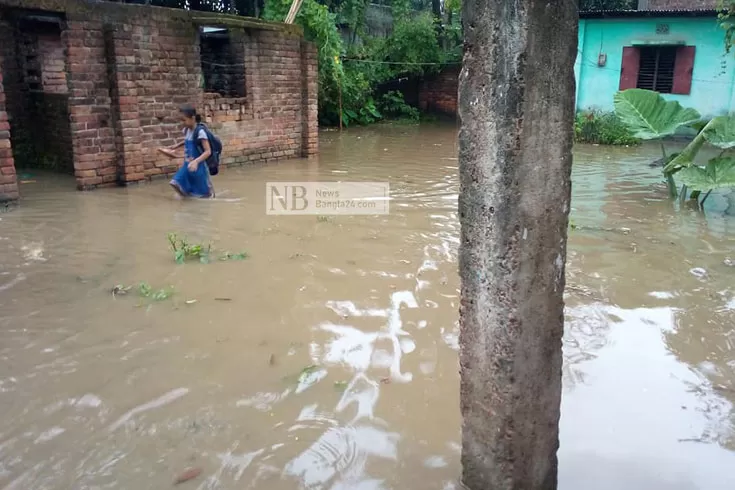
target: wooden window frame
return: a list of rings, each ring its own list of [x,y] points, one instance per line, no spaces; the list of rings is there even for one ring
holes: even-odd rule
[[[691,94],[696,47],[685,45],[677,45],[671,94],[680,95],[687,95]],[[624,90],[633,88],[637,88],[639,71],[640,70],[641,48],[645,46],[636,45],[638,46],[627,46],[623,47],[619,90]],[[652,47],[662,47],[671,45],[661,44],[663,45],[649,45]]]

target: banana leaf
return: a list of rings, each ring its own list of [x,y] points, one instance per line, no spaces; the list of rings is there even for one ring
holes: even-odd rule
[[[678,172],[677,177],[679,181],[693,190],[702,192],[714,189],[735,187],[735,158],[731,157],[718,157],[710,160],[705,167],[692,165],[682,169]]]
[[[640,89],[630,89],[615,93],[614,100],[615,112],[636,138],[647,140],[663,138],[674,134],[679,127],[689,125],[697,122],[702,118],[696,110],[689,108],[683,108],[677,101],[666,101],[661,95],[656,92]]]

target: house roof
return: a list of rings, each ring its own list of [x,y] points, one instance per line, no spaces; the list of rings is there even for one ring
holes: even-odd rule
[[[586,11],[580,11],[579,15],[581,19],[618,18],[637,18],[660,17],[716,17],[718,14],[718,10],[712,9],[671,9],[669,10],[608,10]]]

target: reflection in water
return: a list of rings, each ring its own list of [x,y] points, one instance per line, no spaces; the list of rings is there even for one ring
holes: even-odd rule
[[[78,194],[66,177],[40,175],[24,187],[22,208],[0,216],[0,409],[0,489],[166,488],[185,467],[202,468],[202,476],[186,485],[201,489],[247,488],[356,490],[459,488],[458,327],[456,127],[385,127],[323,133],[320,159],[230,170],[219,176],[222,199],[204,203],[172,200],[164,183]],[[732,269],[722,262],[733,254],[732,194],[710,197],[706,216],[688,209],[675,210],[649,161],[657,157],[657,148],[618,149],[579,147],[576,152],[568,273],[559,487],[565,490],[610,489],[731,489],[735,483],[731,468],[735,462],[735,294]],[[331,220],[264,214],[265,181],[342,180],[387,181],[392,185],[390,216],[338,216]],[[176,232],[224,251],[248,251],[250,260],[176,266],[167,248],[166,232]],[[111,296],[113,285],[144,283],[176,291],[170,300],[148,303],[133,294]]]

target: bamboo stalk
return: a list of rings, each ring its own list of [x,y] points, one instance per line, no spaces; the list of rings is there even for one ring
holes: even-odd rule
[[[303,0],[293,0],[291,7],[284,21],[287,24],[292,24],[300,9],[303,2]]]

